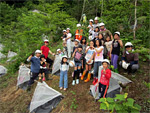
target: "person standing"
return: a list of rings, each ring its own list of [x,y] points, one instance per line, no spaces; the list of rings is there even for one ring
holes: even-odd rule
[[[99,22],[98,17],[95,17],[94,22],[95,23],[93,27],[94,27],[95,30],[96,27],[100,27],[100,23]]]
[[[77,29],[75,33],[75,39],[78,39],[80,41],[82,38],[83,33],[83,29],[81,29],[81,24],[77,24]]]
[[[106,39],[109,35],[111,38],[112,41],[113,39],[113,38],[112,34],[109,30],[105,28],[105,25],[102,21],[100,24],[100,29],[99,34],[102,34],[104,38],[104,41],[106,41]]]
[[[118,73],[118,69],[117,68],[118,64],[117,64],[120,53],[120,47],[123,48],[123,43],[121,39],[120,41],[120,32],[115,32],[114,35],[114,40],[113,40],[110,52],[111,53],[110,58],[111,56],[111,66],[112,64],[114,66],[114,70],[117,74]]]
[[[70,28],[67,28],[67,38],[65,38],[65,39],[67,43],[68,55],[69,58],[71,58],[71,40],[72,34],[70,32]]]
[[[49,68],[52,66],[53,62],[53,60],[48,57],[49,52],[51,55],[55,55],[55,53],[52,53],[48,46],[49,44],[49,40],[45,39],[47,40],[44,40],[44,45],[42,46],[41,47],[42,54],[45,56],[46,61],[49,65],[48,69]]]
[[[31,72],[30,79],[28,83],[27,91],[30,91],[31,87],[31,86],[34,82],[34,80],[38,77],[40,69],[40,63],[41,65],[40,61],[41,51],[40,50],[36,50],[35,53],[35,57],[33,54],[28,57],[27,61],[30,62],[31,62]]]

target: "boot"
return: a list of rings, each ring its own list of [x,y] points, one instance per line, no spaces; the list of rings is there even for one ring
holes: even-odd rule
[[[86,80],[83,81],[86,82],[90,81],[91,75],[91,73],[88,73],[88,76]]]
[[[95,76],[94,79],[92,83],[93,83],[93,86],[95,84],[96,80]]]
[[[81,75],[81,80],[83,80],[85,75],[86,75],[86,72],[84,70],[82,77]]]

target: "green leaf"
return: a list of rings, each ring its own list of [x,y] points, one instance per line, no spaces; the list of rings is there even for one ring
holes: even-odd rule
[[[105,99],[110,103],[114,102],[113,98],[108,97],[108,98]]]
[[[104,98],[100,98],[99,101],[100,102],[105,102],[105,99]]]
[[[100,109],[106,110],[107,108],[106,104],[102,103],[100,103]]]
[[[128,106],[132,107],[134,103],[134,99],[130,98],[128,98],[126,104]]]

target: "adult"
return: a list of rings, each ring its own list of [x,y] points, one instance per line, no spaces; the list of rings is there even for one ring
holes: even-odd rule
[[[83,29],[81,29],[81,24],[77,24],[77,29],[75,33],[75,39],[78,39],[80,41],[82,38],[83,33]]]
[[[53,62],[53,60],[48,57],[49,52],[51,55],[55,55],[55,53],[52,53],[48,46],[49,44],[49,40],[45,39],[44,41],[44,45],[42,46],[41,47],[42,54],[45,56],[46,61],[49,65],[48,69],[49,68],[52,66]]]
[[[67,43],[68,55],[69,58],[71,58],[71,40],[72,34],[70,32],[70,28],[67,28],[67,38],[65,38],[65,39]]]
[[[138,53],[134,53],[133,46],[131,42],[127,42],[125,45],[125,51],[123,53],[121,61],[119,64],[123,67],[121,68],[127,69],[128,73],[132,73],[133,74],[138,70],[139,66],[138,61],[139,61],[139,57]]]
[[[106,40],[106,39],[109,35],[111,38],[112,41],[113,39],[113,38],[112,34],[109,30],[105,28],[105,25],[102,21],[100,24],[100,29],[99,34],[103,34],[104,40],[105,42]]]
[[[99,22],[98,17],[95,17],[94,21],[95,25],[94,23],[94,30],[96,27],[100,27],[100,23]]]
[[[40,69],[40,61],[41,51],[40,50],[36,50],[35,53],[35,57],[33,54],[28,57],[27,61],[30,62],[31,62],[31,74],[30,79],[28,83],[28,86],[27,91],[30,91],[31,87],[31,86],[34,82],[34,80],[38,77]]]

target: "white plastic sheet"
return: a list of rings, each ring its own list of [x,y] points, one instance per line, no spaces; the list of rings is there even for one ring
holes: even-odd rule
[[[17,85],[18,87],[23,84],[29,81],[30,79],[30,69],[25,66],[25,65],[19,67],[19,72],[17,80]]]
[[[49,101],[53,100],[53,99],[58,97],[61,96],[62,96],[62,94],[50,87],[44,82],[42,83],[38,82],[32,98],[30,105],[30,112],[31,112],[42,105],[48,102]]]
[[[5,55],[0,52],[0,59],[6,58],[6,55]]]
[[[53,74],[60,70],[61,62],[62,57],[58,55],[56,55],[55,58],[54,63],[52,69],[52,74]]]
[[[0,76],[5,75],[7,73],[7,69],[5,67],[0,65]]]

